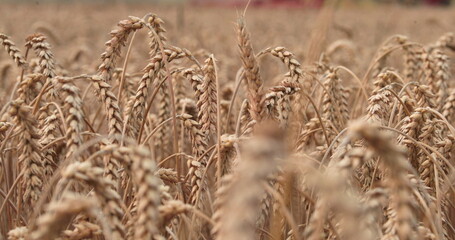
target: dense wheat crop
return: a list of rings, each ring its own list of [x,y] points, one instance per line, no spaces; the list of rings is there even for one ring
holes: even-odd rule
[[[412,240],[455,239],[455,87],[453,71],[455,13],[453,9],[338,7],[328,5],[319,11],[258,9],[239,10],[111,5],[51,5],[47,6],[4,4],[0,10],[0,198],[0,239],[19,240],[79,239],[136,240],[181,239],[250,240],[254,239],[319,240]]]

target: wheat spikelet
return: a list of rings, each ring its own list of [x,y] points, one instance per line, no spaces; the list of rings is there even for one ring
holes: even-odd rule
[[[58,133],[59,122],[58,111],[56,110],[52,112],[52,111],[48,109],[51,106],[46,105],[40,109],[38,113],[38,118],[40,122],[40,132],[41,138],[39,142],[43,147],[53,142],[59,134]],[[53,163],[54,164],[58,163],[59,159],[55,151],[55,146],[52,146],[42,151],[43,159],[43,163],[45,170],[45,174],[48,178],[52,176],[54,169]],[[48,111],[53,114],[48,115]]]
[[[158,105],[157,122],[163,122],[171,116],[171,108],[170,103],[171,105],[170,98],[168,90],[167,92],[168,84],[164,81],[158,93]],[[166,156],[168,153],[168,147],[170,142],[170,138],[168,134],[170,130],[169,125],[163,125],[159,130],[156,135],[155,143],[155,148],[158,149],[160,156]],[[159,75],[164,76],[164,72]]]
[[[38,57],[38,62],[37,71],[42,74],[45,78],[45,82],[51,82],[50,96],[54,98],[58,95],[57,91],[53,88],[58,84],[54,78],[57,74],[56,73],[56,62],[53,54],[51,50],[51,47],[47,40],[45,36],[41,34],[35,34],[27,37],[25,46],[28,48],[33,48],[37,57]]]
[[[217,94],[215,80],[216,82],[215,67],[215,60],[212,54],[205,62],[203,69],[204,75],[200,88],[201,95],[198,99],[197,104],[199,110],[198,117],[200,123],[202,123],[201,130],[208,136],[215,131],[216,127],[217,98]]]
[[[250,40],[250,36],[246,28],[245,18],[240,17],[237,22],[237,35],[238,45],[243,66],[244,72],[244,76],[246,83],[247,87],[248,99],[250,107],[249,110],[251,116],[253,120],[257,121],[261,121],[260,113],[262,112],[260,103],[262,96],[262,87],[263,83],[259,71],[259,67],[256,59],[254,53]]]
[[[90,78],[95,88],[96,93],[100,99],[100,101],[104,103],[105,109],[107,115],[108,127],[108,131],[110,138],[117,134],[121,134],[122,132],[123,121],[121,115],[117,99],[111,90],[111,86],[106,82],[104,82],[102,78],[98,76],[91,76]],[[113,141],[116,142],[115,138]]]
[[[441,112],[446,119],[450,121],[453,121],[455,116],[454,114],[455,112],[455,89],[450,89],[449,92],[448,96],[441,110]]]
[[[111,39],[105,43],[106,48],[105,49],[101,56],[101,63],[98,68],[98,74],[103,82],[110,82],[113,72],[115,68],[116,61],[121,52],[121,48],[125,45],[128,38],[131,33],[143,27],[143,24],[140,18],[134,17],[130,17],[129,19],[120,21],[117,25],[118,29],[110,31]]]
[[[405,50],[404,61],[405,67],[403,71],[404,73],[405,78],[407,82],[416,81],[420,80],[418,78],[419,70],[422,64],[422,57],[421,59],[422,50],[418,48],[415,48],[407,46],[408,47],[403,47],[404,52]]]
[[[417,106],[420,107],[426,107],[435,108],[436,106],[435,100],[435,96],[432,92],[430,87],[426,85],[418,85],[420,86],[416,86],[413,90],[415,94],[415,98]]]
[[[27,62],[26,61],[20,52],[21,51],[17,48],[15,43],[6,35],[2,33],[0,33],[0,43],[4,48],[8,54],[13,60],[17,65],[19,67],[26,67]]]
[[[18,94],[18,98],[23,100],[28,104],[33,101],[33,100],[38,94],[39,90],[42,86],[41,82],[44,78],[45,77],[41,74],[27,74],[24,78],[22,82],[20,82],[19,87],[17,92]]]
[[[155,79],[161,79],[166,75],[162,73],[165,64],[164,59],[166,58],[167,62],[171,62],[173,60],[191,56],[191,54],[188,50],[175,47],[166,48],[163,52],[165,56],[161,53],[157,54],[151,59],[149,64],[144,68],[142,77],[139,83],[139,85],[135,96],[129,103],[126,111],[126,115],[133,131],[135,134],[139,129],[139,125],[140,121],[144,118],[143,114],[145,106],[148,96],[149,86],[152,85]],[[163,83],[162,88],[164,92],[167,86]]]
[[[21,187],[24,189],[23,196],[18,196],[22,202],[29,204],[34,204],[38,199],[41,193],[43,187],[44,171],[41,152],[40,150],[41,146],[39,143],[39,137],[36,126],[37,122],[30,114],[30,109],[26,106],[22,100],[17,100],[12,103],[9,113],[14,119],[17,130],[21,133],[17,151],[20,152],[18,160],[21,167],[18,171],[24,171],[24,176]]]
[[[285,128],[287,124],[291,110],[291,98],[293,94],[297,93],[300,89],[298,88],[296,83],[291,82],[287,81],[283,81],[279,86],[272,87],[269,92],[264,95],[263,105],[262,109],[268,112],[262,114],[265,119],[268,115],[273,118],[276,118],[279,122],[280,127]]]
[[[202,201],[200,200],[202,193],[200,192],[204,192],[206,187],[205,179],[203,178],[203,174],[205,170],[207,163],[207,156],[203,157],[207,144],[205,140],[205,136],[200,129],[200,124],[194,120],[193,120],[191,115],[187,114],[181,115],[181,119],[184,123],[184,127],[188,130],[191,138],[193,156],[197,159],[202,158],[198,160],[188,160],[187,164],[189,169],[187,173],[191,190],[189,201],[189,203],[195,205],[199,208],[201,207]]]
[[[434,51],[433,53],[434,57],[435,71],[435,84],[437,87],[433,90],[437,97],[436,96],[436,100],[438,107],[440,110],[443,106],[447,97],[447,90],[448,86],[447,86],[450,76],[449,64],[449,60],[447,56],[440,51]]]
[[[160,203],[160,196],[158,192],[158,187],[159,183],[154,173],[155,169],[155,165],[148,151],[142,148],[137,148],[133,150],[133,169],[134,173],[133,177],[137,186],[137,191],[136,195],[137,201],[137,219],[135,220],[134,239],[150,239],[159,232],[157,227],[161,221],[159,213],[158,206]]]
[[[338,129],[341,129],[347,122],[349,118],[349,112],[347,104],[347,97],[343,88],[341,84],[341,81],[335,71],[330,71],[325,78],[327,80],[323,83],[328,92],[324,92],[323,99],[322,115],[326,119],[333,122]]]
[[[63,92],[65,115],[66,113],[66,123],[67,127],[65,135],[67,139],[66,146],[67,150],[66,157],[68,160],[72,156],[77,149],[82,143],[82,139],[81,134],[83,130],[84,126],[84,114],[82,108],[83,103],[79,93],[79,89],[75,85],[69,81],[65,81],[65,79],[59,79],[59,83],[63,84],[60,91]]]

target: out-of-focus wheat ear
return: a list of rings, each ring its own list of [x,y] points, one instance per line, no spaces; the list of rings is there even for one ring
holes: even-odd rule
[[[408,172],[413,171],[412,167],[406,159],[404,150],[396,145],[389,135],[379,130],[379,128],[359,122],[351,124],[349,130],[351,138],[360,138],[365,140],[369,148],[371,148],[381,157],[380,162],[388,173],[384,178],[385,183],[389,191],[390,199],[389,207],[396,215],[396,220],[394,223],[394,230],[398,239],[407,240],[417,239],[417,221],[415,213],[416,211],[413,196],[413,190],[414,186],[408,177]]]
[[[262,111],[260,103],[263,94],[262,92],[263,82],[260,75],[259,70],[259,66],[250,40],[250,36],[246,26],[245,20],[243,16],[240,16],[237,22],[237,37],[240,54],[244,71],[243,76],[245,82],[247,86],[248,99],[250,106],[249,110],[251,115],[252,119],[258,122],[261,120],[261,113]]]
[[[137,194],[136,192],[137,204],[137,214],[134,226],[134,239],[152,239],[153,235],[158,234],[158,227],[161,221],[158,206],[160,205],[159,180],[155,175],[156,168],[153,160],[151,157],[150,153],[146,148],[136,147],[132,153],[133,167],[132,165],[133,176],[136,186]]]
[[[441,111],[443,115],[449,122],[453,122],[454,119],[455,121],[455,88],[451,88],[453,89],[449,89],[449,93],[444,105],[443,106]]]
[[[264,188],[263,183],[270,174],[276,171],[278,164],[277,159],[283,157],[283,145],[281,135],[277,133],[276,128],[268,124],[265,126],[258,126],[258,138],[252,139],[244,144],[243,143],[242,158],[238,167],[232,174],[229,183],[220,185],[217,196],[219,200],[218,209],[214,216],[216,220],[215,234],[215,239],[220,240],[229,240],[233,239],[246,240],[255,238],[255,225],[257,217],[259,213],[260,198],[264,192]]]
[[[214,237],[218,236],[223,224],[222,220],[225,213],[225,209],[223,208],[226,204],[229,198],[229,196],[231,185],[234,179],[234,175],[231,171],[231,173],[225,175],[219,180],[220,182],[219,187],[216,191],[213,205],[214,209],[214,214],[213,212],[212,218],[215,224],[212,228],[211,231],[212,237]]]
[[[40,136],[38,135],[37,122],[30,113],[31,109],[25,105],[22,100],[17,100],[12,102],[10,107],[9,114],[13,117],[13,121],[20,135],[18,147],[18,151],[20,154],[18,158],[19,166],[18,172],[24,171],[24,176],[21,181],[21,187],[23,190],[23,195],[19,196],[21,202],[25,203],[29,206],[33,206],[39,198],[43,188],[44,174],[44,170],[42,162],[41,147],[39,143]]]
[[[90,222],[84,219],[79,221],[78,221],[76,217],[76,223],[73,224],[74,229],[70,230],[67,230],[63,231],[62,235],[62,239],[65,240],[86,239],[92,239],[101,235],[102,234],[102,230],[99,225]]]
[[[51,50],[51,46],[44,35],[39,33],[37,34],[31,35],[27,37],[25,46],[34,50],[35,54],[38,58],[38,67],[37,72],[44,75],[46,84],[51,87],[49,90],[45,89],[42,90],[49,92],[51,98],[54,98],[58,96],[58,92],[55,88],[57,84],[56,80],[53,78],[57,75],[56,72],[56,62],[53,54]]]
[[[372,65],[371,76],[372,78],[376,78],[383,70],[386,66],[386,62],[392,51],[391,50],[398,45],[404,45],[408,42],[408,38],[406,36],[400,35],[394,35],[386,39],[386,40],[380,47],[377,51],[373,61],[375,61],[373,67]],[[378,60],[376,60],[380,57],[382,57]]]
[[[447,81],[449,77],[448,59],[440,50],[436,50],[431,53],[424,53],[422,56],[423,60],[423,70],[425,75],[426,83],[429,87],[430,92],[435,95],[434,100],[435,106],[429,106],[432,107],[437,107],[439,110],[442,106],[443,102],[447,96]]]
[[[112,239],[124,239],[125,235],[125,227],[122,221],[124,214],[122,206],[123,204],[121,197],[114,189],[114,182],[111,181],[103,176],[104,172],[104,169],[94,166],[90,162],[87,161],[83,162],[76,162],[69,165],[62,171],[62,183],[72,180],[82,181],[83,182],[94,188],[95,194],[100,206],[102,209],[107,221],[109,230],[112,234]]]
[[[169,200],[171,201],[167,201],[164,205],[159,206],[159,209],[160,217],[162,220],[162,227],[166,226],[173,218],[180,214],[185,214],[191,211],[192,207],[191,205],[183,203],[182,201],[176,200]]]
[[[406,82],[419,81],[418,76],[422,63],[422,57],[421,59],[422,50],[419,48],[414,47],[410,46],[404,46],[403,49],[405,51],[404,60],[404,68],[403,72],[405,77]]]
[[[117,58],[120,56],[122,47],[124,47],[130,34],[135,31],[140,29],[144,26],[140,18],[134,17],[130,17],[129,19],[121,21],[117,24],[118,28],[110,31],[111,39],[105,43],[106,49],[101,55],[101,63],[98,68],[98,74],[103,82],[110,82],[112,77],[113,72],[115,68]]]
[[[431,52],[435,50],[444,50],[445,48],[449,48],[454,49],[454,40],[455,38],[454,33],[450,32],[446,32],[448,33],[443,34],[436,42],[428,46],[427,49],[430,53]]]
[[[13,229],[10,230],[7,235],[7,240],[25,240],[29,236],[29,232],[27,227],[23,226],[21,227],[17,227]]]
[[[17,65],[18,67],[25,68],[27,64],[27,63],[25,59],[20,52],[21,51],[17,48],[15,43],[6,35],[2,33],[0,33],[0,45],[2,45],[8,54]]]
[[[231,86],[228,85],[223,87],[220,92],[220,108],[221,122],[221,126],[226,127],[227,127],[226,131],[224,132],[232,133],[234,130],[235,125],[234,124],[234,118],[233,114],[229,112],[229,109],[232,96],[233,96],[234,90]]]
[[[53,239],[59,236],[63,230],[65,230],[67,226],[71,221],[73,217],[81,213],[91,216],[96,216],[96,200],[86,198],[67,193],[63,196],[61,200],[56,202],[51,202],[47,207],[45,213],[38,218],[36,223],[36,227],[30,234],[30,239],[35,240],[42,240]]]
[[[205,62],[203,69],[204,76],[203,77],[200,90],[201,92],[200,98],[198,98],[197,105],[199,110],[198,117],[199,121],[201,124],[201,130],[208,137],[215,132],[216,126],[217,102],[216,76],[215,73],[215,60],[212,54]]]

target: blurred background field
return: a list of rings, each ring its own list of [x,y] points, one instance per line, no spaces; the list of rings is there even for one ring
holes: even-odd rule
[[[0,0],[0,30],[13,37],[22,46],[26,37],[35,32],[44,32],[49,38],[56,56],[61,64],[72,61],[73,53],[84,52],[77,65],[82,64],[95,71],[99,55],[110,30],[114,28],[117,22],[130,16],[143,16],[148,13],[154,13],[163,18],[166,24],[167,36],[173,44],[195,51],[202,50],[213,53],[218,57],[226,78],[232,78],[239,66],[235,30],[234,30],[236,18],[246,5],[247,1],[203,1],[199,0],[183,1],[176,0],[166,1],[45,1],[41,0],[29,1],[12,1]],[[253,44],[257,50],[277,45],[285,46],[294,52],[299,60],[305,61],[305,54],[314,29],[321,30],[321,24],[326,25],[326,31],[320,45],[326,47],[336,41],[345,40],[352,43],[352,59],[336,59],[342,64],[357,71],[367,66],[361,63],[370,59],[382,41],[394,34],[402,34],[418,42],[426,43],[434,41],[443,34],[453,30],[455,23],[455,10],[454,6],[430,5],[423,1],[416,5],[407,5],[399,2],[357,1],[339,1],[328,23],[318,23],[319,8],[312,1],[311,5],[291,5],[300,1],[260,1],[253,1],[247,11],[247,18],[250,30],[254,39]],[[140,62],[148,58],[146,32],[140,31],[133,47],[132,61]],[[139,71],[142,65],[131,64],[132,70]],[[307,0],[301,4],[310,4]],[[0,51],[0,56],[6,54]]]

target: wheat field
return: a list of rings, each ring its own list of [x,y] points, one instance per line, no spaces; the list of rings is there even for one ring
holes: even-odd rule
[[[279,240],[455,240],[455,100],[454,41],[455,9],[393,6],[359,6],[326,4],[322,9],[276,9],[262,8],[228,9],[165,5],[161,6],[114,4],[37,4],[0,3],[0,240],[100,239],[171,240]]]

